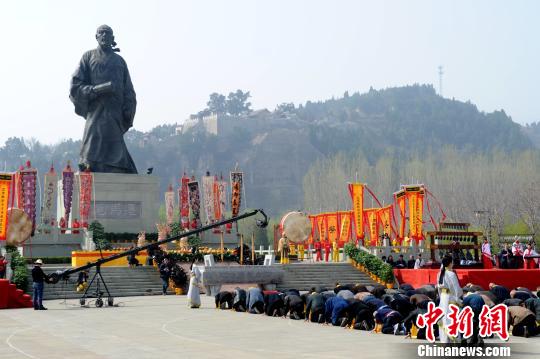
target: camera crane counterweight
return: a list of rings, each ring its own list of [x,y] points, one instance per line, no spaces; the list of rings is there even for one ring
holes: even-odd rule
[[[96,299],[96,306],[100,308],[103,304],[101,297],[103,293],[100,290],[100,282],[102,282],[108,295],[108,305],[112,307],[114,300],[110,293],[100,272],[101,265],[119,258],[134,254],[146,249],[187,237],[201,233],[211,229],[241,220],[255,215],[259,213],[263,216],[262,220],[257,219],[256,223],[258,227],[265,228],[268,224],[268,218],[262,209],[258,209],[249,211],[237,216],[207,225],[200,228],[185,232],[179,235],[141,246],[104,258],[95,261],[79,267],[57,271],[49,275],[50,283],[54,284],[62,280],[67,280],[70,275],[95,267],[96,271],[86,290],[80,300],[80,304],[84,306],[87,293],[95,280],[97,280]]]

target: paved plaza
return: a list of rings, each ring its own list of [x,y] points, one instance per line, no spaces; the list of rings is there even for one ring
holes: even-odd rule
[[[340,358],[379,358],[383,357],[402,358],[415,358],[416,345],[423,341],[406,339],[402,336],[384,335],[284,319],[214,309],[213,297],[202,297],[203,307],[199,309],[188,309],[186,296],[149,296],[116,298],[117,307],[81,308],[76,300],[68,300],[66,304],[60,300],[46,301],[47,311],[35,311],[31,309],[0,310],[0,359],[9,358],[183,358]],[[512,338],[512,357],[537,358],[540,351],[540,338]]]

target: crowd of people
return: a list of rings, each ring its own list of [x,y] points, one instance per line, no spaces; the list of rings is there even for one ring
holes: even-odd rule
[[[387,289],[382,286],[368,286],[337,283],[335,287],[330,289],[317,287],[303,293],[295,289],[290,289],[285,291],[265,290],[261,287],[252,287],[246,290],[238,287],[233,291],[222,291],[215,296],[215,304],[217,308],[270,316],[288,317],[293,320],[300,320],[360,330],[380,332],[384,334],[404,335],[420,339],[426,339],[426,329],[416,327],[416,320],[419,315],[427,313],[430,301],[448,313],[448,305],[452,303],[462,307],[469,306],[475,314],[475,322],[473,336],[463,341],[469,344],[478,344],[483,341],[478,332],[478,317],[484,305],[492,307],[500,303],[508,305],[508,327],[511,335],[529,337],[540,333],[540,289],[535,293],[526,288],[519,287],[510,289],[492,282],[487,289],[471,283],[461,288],[452,269],[452,257],[445,257],[437,283],[415,288],[408,284],[402,284],[399,289]],[[461,339],[448,336],[445,330],[439,330],[439,326],[435,326],[435,334],[442,343],[454,342]]]

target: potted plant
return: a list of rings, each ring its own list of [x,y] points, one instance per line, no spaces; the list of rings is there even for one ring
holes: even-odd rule
[[[394,276],[393,269],[391,265],[385,263],[381,265],[380,272],[380,277],[382,281],[386,284],[387,288],[393,288]]]

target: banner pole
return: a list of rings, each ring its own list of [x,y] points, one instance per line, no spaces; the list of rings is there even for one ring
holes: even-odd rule
[[[240,234],[240,265],[243,265],[243,234]]]
[[[253,231],[252,233],[251,242],[251,249],[252,265],[256,264],[255,263],[255,254],[254,243],[254,239],[255,235]]]
[[[221,262],[225,261],[224,260],[224,235],[223,231],[221,231],[220,236],[220,241],[221,257]]]

